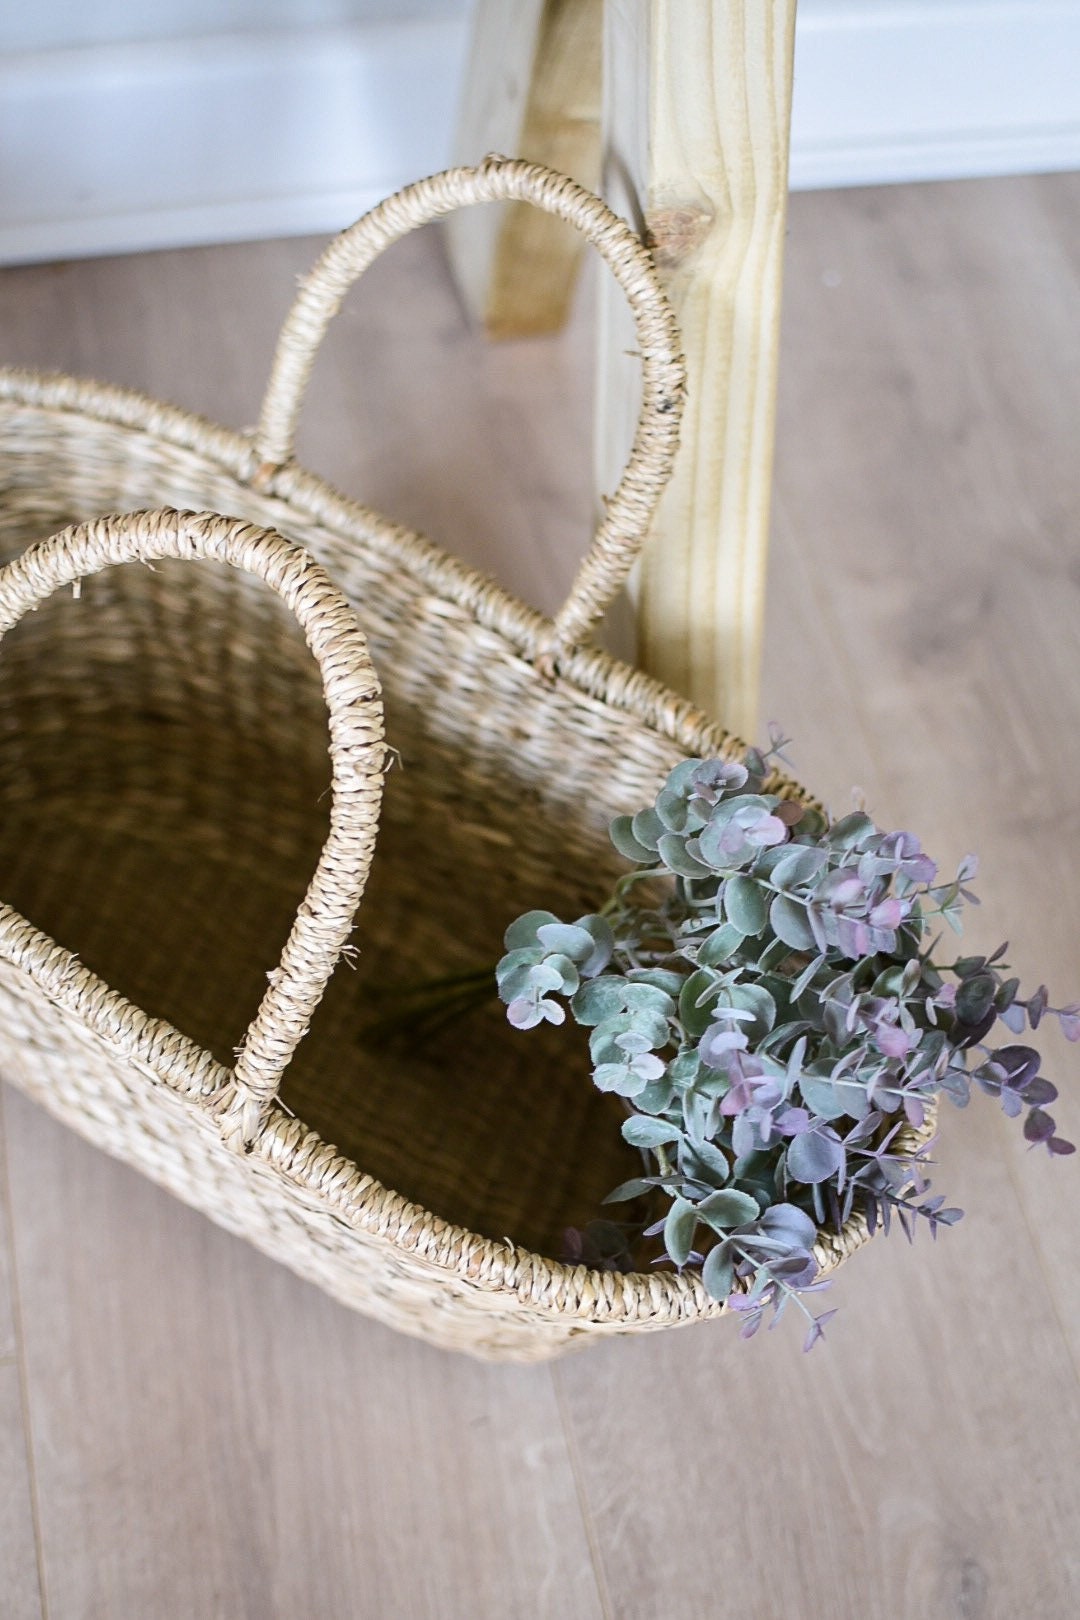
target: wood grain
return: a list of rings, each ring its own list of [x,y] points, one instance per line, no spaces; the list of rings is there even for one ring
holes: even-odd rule
[[[675,474],[654,522],[635,586],[640,663],[746,736],[756,730],[770,492],[796,0],[758,6],[742,0],[605,0],[604,184],[613,207],[642,219],[680,321],[688,367],[688,398]],[[632,430],[637,393],[631,338],[606,277],[603,284],[597,399],[599,489],[611,489]]]
[[[15,1359],[17,1352],[16,1320],[9,1212],[9,1200],[3,1150],[3,1118],[0,1112],[0,1365]]]
[[[491,151],[544,163],[597,190],[600,171],[601,42],[604,0],[520,0],[509,6],[499,0],[479,0],[473,11],[468,62],[462,90],[455,149],[456,161],[473,165]],[[484,208],[453,217],[448,226],[451,262],[470,313],[495,338],[535,335],[559,330],[567,318],[583,250],[582,239],[562,222],[521,203],[498,209]]]
[[[1033,1156],[985,1098],[945,1117],[937,1182],[969,1215],[936,1245],[879,1242],[839,1274],[830,1303],[843,1306],[824,1347],[801,1359],[795,1331],[739,1344],[724,1325],[595,1348],[555,1369],[496,1370],[446,1358],[350,1316],[11,1097],[7,1102],[7,1143],[49,1620],[319,1615],[624,1617],[732,1613],[758,1620],[1070,1620],[1080,1609],[1078,1169]],[[790,211],[763,709],[794,735],[798,774],[842,809],[857,782],[882,820],[912,826],[945,864],[975,846],[985,862],[971,942],[991,947],[1008,933],[1016,970],[1065,998],[1080,993],[1078,821],[1080,407],[1080,176],[795,196]],[[587,310],[556,340],[491,347],[465,329],[433,232],[382,261],[344,310],[315,382],[302,453],[341,485],[421,528],[550,607],[558,602],[589,528]],[[116,377],[235,423],[254,420],[275,327],[315,244],[288,242],[13,271],[0,277],[0,323],[11,358]],[[15,1368],[0,1363],[0,1512],[0,1560],[37,1604],[29,1489],[9,1424]],[[1078,1049],[1052,1045],[1061,1126],[1080,1135]]]
[[[25,1284],[25,1333],[51,1615],[109,1619],[122,1615],[265,1620],[270,1615],[521,1616],[601,1613],[570,1463],[548,1373],[526,1370],[499,1371],[407,1341],[341,1308],[81,1142],[17,1095],[7,1107],[19,1153],[11,1175],[20,1219],[18,1261]]]
[[[26,1438],[24,1426],[19,1370],[12,1360],[0,1361],[0,1611],[7,1620],[44,1620],[37,1558]]]

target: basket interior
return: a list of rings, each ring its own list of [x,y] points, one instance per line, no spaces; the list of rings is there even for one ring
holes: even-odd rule
[[[289,516],[239,486],[211,491],[197,470],[163,490],[161,475],[132,473],[109,495],[80,488],[81,464],[42,449],[33,480],[21,456],[0,512],[3,557],[70,522],[104,510],[163,504],[210,506],[271,523],[311,546],[357,602],[384,685],[388,739],[401,757],[388,779],[375,865],[357,921],[355,962],[341,964],[285,1081],[283,1102],[368,1174],[450,1221],[557,1257],[563,1228],[596,1217],[606,1193],[640,1163],[619,1137],[620,1105],[590,1085],[585,1034],[574,1027],[519,1033],[509,1028],[497,999],[422,1041],[407,1026],[389,1043],[365,1031],[394,990],[497,961],[506,923],[533,905],[573,917],[598,905],[620,865],[604,833],[610,815],[643,802],[678,751],[639,722],[542,680],[497,637],[483,634],[404,571]],[[56,596],[4,638],[0,664],[0,896],[122,994],[229,1062],[255,1009],[316,862],[328,819],[327,723],[316,668],[290,615],[264,586],[220,565],[167,562],[150,569],[128,564],[84,583],[79,601]]]

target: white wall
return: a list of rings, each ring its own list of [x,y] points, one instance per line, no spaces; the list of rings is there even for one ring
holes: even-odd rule
[[[14,0],[0,12],[0,52],[41,50],[284,29],[307,30],[318,26],[398,21],[465,11],[468,0],[351,0],[20,0]]]
[[[447,163],[463,65],[469,0],[25,0],[0,14],[0,260],[14,261],[339,228],[393,187]],[[791,167],[792,185],[807,187],[1080,167],[1080,0],[799,0]]]

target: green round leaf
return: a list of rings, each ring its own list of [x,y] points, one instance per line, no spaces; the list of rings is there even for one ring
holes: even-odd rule
[[[744,942],[745,933],[730,922],[725,922],[708,936],[698,953],[698,961],[701,966],[716,967],[727,967],[736,956]]]
[[[657,859],[655,850],[644,845],[633,834],[631,817],[624,815],[613,819],[609,828],[609,836],[616,850],[628,860],[636,864],[650,865],[655,863]]]
[[[796,950],[817,950],[817,945],[807,917],[806,907],[796,900],[786,895],[777,895],[770,906],[769,921],[774,933],[786,944]]]
[[[509,951],[536,946],[538,939],[538,931],[541,926],[559,923],[559,919],[549,912],[541,910],[533,910],[522,915],[507,928],[504,938],[505,948]]]
[[[709,1195],[697,1206],[698,1216],[718,1232],[729,1231],[756,1219],[759,1213],[758,1201],[749,1194],[736,1189],[726,1188]]]
[[[651,852],[656,850],[659,838],[665,831],[664,826],[654,810],[650,808],[638,812],[631,820],[632,837],[642,846]]]
[[[652,1149],[680,1141],[682,1133],[677,1126],[667,1121],[654,1118],[644,1114],[635,1114],[625,1120],[621,1127],[623,1138],[632,1146],[637,1148]]]
[[[625,993],[628,986],[620,976],[608,975],[584,982],[575,995],[571,1004],[571,1012],[578,1023],[584,1026],[595,1026],[623,1012],[626,1006]]]
[[[675,1198],[664,1223],[664,1243],[669,1256],[675,1264],[681,1267],[687,1263],[692,1247],[694,1234],[697,1223],[697,1213],[695,1207],[685,1199]]]
[[[734,1247],[727,1243],[721,1242],[714,1245],[705,1258],[702,1268],[702,1279],[707,1292],[712,1299],[722,1302],[729,1298],[734,1284],[735,1254]]]
[[[766,891],[749,876],[737,875],[728,879],[723,889],[723,902],[725,914],[730,923],[745,936],[756,936],[764,930],[769,916]]]
[[[715,876],[712,869],[695,858],[686,847],[685,839],[677,833],[668,831],[661,834],[658,840],[658,853],[665,866],[676,875],[693,880],[698,880]]]

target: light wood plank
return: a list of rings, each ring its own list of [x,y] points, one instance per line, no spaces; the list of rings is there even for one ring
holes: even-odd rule
[[[18,1095],[7,1102],[32,1410],[40,1488],[43,1551],[53,1616],[230,1617],[385,1615],[418,1620],[474,1620],[476,1614],[598,1618],[602,1612],[548,1369],[499,1369],[437,1352],[356,1317],[88,1146]]]
[[[796,0],[761,6],[742,0],[605,0],[604,185],[616,209],[641,218],[679,318],[688,365],[688,403],[674,476],[659,509],[633,591],[637,610],[639,658],[644,667],[746,736],[756,730],[770,489]],[[631,332],[606,277],[602,294],[597,399],[598,488],[612,488],[630,438],[638,394]]]
[[[1029,990],[1045,977],[1059,1003],[1080,998],[1075,919],[1080,908],[1076,855],[1080,762],[1072,740],[1080,723],[1080,577],[1075,528],[1080,486],[1074,427],[1080,407],[1080,340],[1067,313],[1080,299],[1079,178],[1069,175],[1051,190],[1043,180],[994,181],[793,200],[791,301],[787,314],[778,498],[788,532],[811,566],[814,610],[859,685],[859,729],[878,757],[892,818],[918,827],[949,864],[973,846],[982,856],[982,909],[969,922],[973,946],[989,950],[1009,937],[1010,960]],[[1080,1208],[1075,1160],[1051,1165],[1025,1148],[1016,1129],[1002,1131],[1000,1145],[1036,1239],[1038,1254],[1080,1367],[1080,1313],[1074,1255]],[[1045,1025],[1039,1036],[1062,1096],[1054,1111],[1064,1132],[1080,1142],[1080,1053]],[[781,630],[769,642],[775,650],[791,643]],[[834,750],[834,727],[820,751]]]
[[[824,1347],[802,1358],[794,1331],[743,1344],[722,1328],[674,1333],[561,1364],[557,1372],[576,1433],[615,1612],[629,1620],[655,1616],[665,1593],[677,1592],[683,1613],[731,1612],[755,1620],[813,1620],[824,1614],[850,1620],[949,1620],[964,1613],[999,1620],[1025,1613],[1066,1620],[1080,1601],[1074,1434],[1080,1411],[1075,1379],[997,1147],[996,1121],[984,1112],[961,1137],[950,1120],[945,1152],[975,1216],[935,1247],[884,1241],[840,1274],[830,1304],[844,1304]],[[1008,1481],[1035,1480],[1043,1537],[1034,1543],[1009,1498]]]
[[[491,151],[544,163],[596,190],[600,171],[600,97],[602,0],[519,0],[512,6],[501,0],[478,0],[473,12],[468,65],[462,90],[455,159],[472,165]],[[523,203],[499,208],[475,209],[453,217],[447,224],[452,263],[467,306],[492,337],[528,336],[558,330],[567,318],[583,250],[581,238],[565,224]]]
[[[3,1117],[0,1111],[0,1364],[13,1360],[17,1353],[16,1317],[9,1217],[9,1205],[4,1148]]]
[[[885,822],[913,827],[945,863],[977,844],[984,856],[983,907],[969,933],[987,948],[1010,932],[1014,958],[1073,990],[1080,883],[1074,857],[1080,761],[1070,742],[1080,720],[1077,551],[1065,515],[1077,505],[1075,340],[1064,312],[1076,304],[1079,263],[1072,177],[1049,196],[1044,183],[1016,182],[793,198],[766,671],[766,710],[794,734],[798,772],[842,811],[856,782]],[[733,1614],[883,1620],[1034,1614],[1064,1620],[1080,1607],[1075,1252],[1080,1196],[1074,1165],[1028,1156],[1015,1126],[978,1098],[965,1115],[946,1110],[936,1183],[969,1212],[936,1246],[880,1243],[840,1273],[828,1303],[844,1305],[825,1346],[803,1361],[793,1333],[743,1346],[707,1328],[560,1366],[616,1612],[645,1617],[674,1585],[689,1613],[722,1599]],[[1033,1546],[1002,1482],[1036,1479],[1039,1508],[1054,1519],[1042,1548]],[[1069,1093],[1057,1113],[1075,1137],[1080,1068],[1076,1048],[1056,1052],[1055,1071]],[[610,1441],[622,1409],[649,1416]],[[642,1478],[669,1482],[645,1493]]]
[[[939,1184],[970,1212],[937,1246],[882,1242],[839,1274],[830,1343],[804,1360],[789,1332],[740,1346],[725,1325],[591,1350],[556,1369],[581,1487],[562,1444],[548,1373],[461,1366],[352,1318],[90,1150],[17,1098],[9,1107],[20,1277],[30,1292],[27,1340],[53,1620],[121,1613],[169,1616],[315,1613],[649,1615],[672,1612],[847,1620],[1069,1620],[1079,1609],[1075,1242],[1080,1206],[1075,1165],[1031,1157],[987,1102],[946,1116]],[[882,819],[913,826],[943,861],[977,845],[985,860],[973,942],[1013,936],[1013,960],[1067,995],[1077,984],[1077,677],[1078,342],[1068,318],[1080,278],[1080,177],[795,197],[792,204],[764,709],[795,734],[798,773],[840,808],[857,781]],[[303,452],[340,482],[554,606],[582,545],[590,503],[581,325],[551,343],[488,347],[464,330],[431,236],[402,245],[347,307],[315,384]],[[285,243],[16,272],[0,277],[0,325],[12,357],[117,376],[236,423],[253,419],[275,325],[314,244]],[[1055,1054],[1063,1122],[1076,1137],[1077,1050]]]
[[[44,1615],[39,1580],[26,1440],[23,1419],[19,1371],[12,1361],[0,1362],[0,1611],[7,1620],[43,1620]]]

